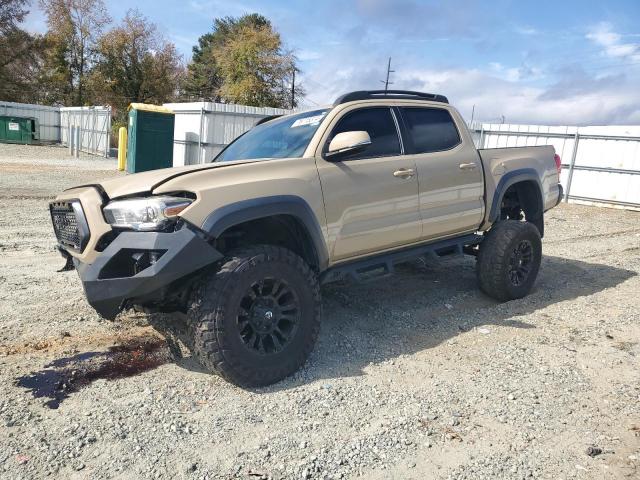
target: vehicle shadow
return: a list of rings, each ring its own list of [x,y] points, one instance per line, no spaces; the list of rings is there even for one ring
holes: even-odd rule
[[[475,274],[475,260],[470,257],[457,256],[444,259],[430,260],[402,265],[394,276],[365,283],[339,283],[326,285],[323,289],[323,322],[320,338],[309,362],[300,374],[261,391],[274,391],[291,388],[318,379],[362,375],[366,366],[432,348],[476,327],[499,326],[532,329],[535,325],[517,318],[556,303],[594,294],[617,285],[636,275],[636,272],[615,267],[549,256],[544,257],[539,277],[531,294],[523,299],[502,303],[489,298],[479,290]]]

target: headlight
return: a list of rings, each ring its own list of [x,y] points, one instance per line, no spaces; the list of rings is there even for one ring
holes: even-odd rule
[[[192,200],[186,198],[166,196],[168,197],[159,197],[137,198],[110,202],[104,209],[104,214],[106,221],[114,227],[123,228],[129,228],[140,231],[147,231],[162,230],[177,219],[177,215],[191,204]]]

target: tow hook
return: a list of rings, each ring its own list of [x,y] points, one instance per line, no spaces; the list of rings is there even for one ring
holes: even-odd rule
[[[73,262],[73,258],[66,250],[59,246],[55,247],[61,255],[65,258],[65,265],[60,269],[56,271],[58,272],[64,272],[73,270],[75,267]]]

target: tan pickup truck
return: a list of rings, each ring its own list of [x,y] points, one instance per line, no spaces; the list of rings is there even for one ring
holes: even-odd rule
[[[89,303],[105,318],[113,319],[122,309],[137,308],[145,311],[182,312],[174,317],[187,319],[193,351],[205,367],[244,387],[272,384],[297,370],[309,356],[319,332],[321,312],[320,284],[334,280],[391,273],[393,264],[427,254],[443,255],[464,253],[476,256],[480,289],[501,301],[524,297],[531,289],[540,267],[544,212],[557,205],[563,195],[559,182],[560,160],[551,146],[477,150],[460,114],[440,95],[403,91],[356,91],[339,97],[331,107],[263,120],[224,149],[210,164],[151,171],[66,190],[50,204],[53,226],[68,267],[77,269]]]

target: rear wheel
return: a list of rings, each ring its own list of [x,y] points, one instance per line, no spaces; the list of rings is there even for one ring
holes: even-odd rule
[[[194,353],[205,367],[220,374],[229,381],[243,387],[253,387],[267,385],[278,381],[293,373],[303,365],[313,348],[319,332],[320,322],[320,295],[317,277],[302,259],[287,249],[269,246],[257,246],[232,252],[219,270],[208,275],[193,293],[188,318],[192,332]]]
[[[528,222],[509,220],[505,220],[495,224],[487,234],[480,246],[477,261],[476,269],[480,287],[486,294],[501,301],[505,301],[524,297],[530,292],[536,279],[541,262],[542,250],[540,234],[537,227]]]

